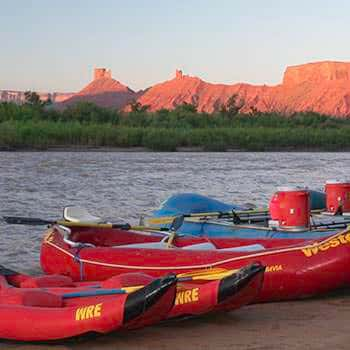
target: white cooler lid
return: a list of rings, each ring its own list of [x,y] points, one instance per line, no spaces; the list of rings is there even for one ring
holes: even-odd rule
[[[326,184],[350,184],[350,180],[337,180],[331,179],[333,180],[328,180],[327,179]]]
[[[280,186],[282,187],[277,187],[277,191],[280,192],[289,192],[302,191],[306,191],[307,189],[308,188],[304,188],[295,186]]]

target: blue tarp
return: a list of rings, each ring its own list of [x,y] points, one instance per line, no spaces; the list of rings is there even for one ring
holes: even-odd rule
[[[198,194],[194,193],[182,193],[180,194],[176,194],[170,197],[165,201],[161,205],[159,209],[153,212],[153,216],[156,217],[171,216],[185,214],[223,211],[221,212],[225,212],[235,210],[242,210],[242,207],[234,204],[227,204],[212,198]]]
[[[224,225],[204,222],[198,223],[188,222],[186,220],[177,232],[182,234],[213,237],[226,236],[241,238],[292,238],[313,239],[330,235],[335,232],[334,230],[320,231],[308,231],[299,233],[278,231],[237,228],[232,225]],[[228,204],[209,197],[193,193],[183,193],[172,196],[162,203],[159,209],[153,212],[153,217],[173,216],[194,213],[217,212],[228,212],[234,210],[243,210],[244,208],[236,204]],[[311,205],[311,209],[324,209],[326,205],[325,193],[321,192],[310,190]],[[170,225],[164,224],[159,227],[169,228]]]

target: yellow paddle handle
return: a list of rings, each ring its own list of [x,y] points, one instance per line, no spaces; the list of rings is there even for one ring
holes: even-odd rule
[[[75,227],[96,228],[103,228],[110,229],[115,228],[113,224],[103,223],[93,223],[77,222],[73,222],[62,220],[60,220],[55,222],[56,224],[61,225],[67,227]],[[161,231],[155,229],[155,228],[144,226],[132,226],[131,225],[130,230],[137,231],[150,232],[154,232],[156,233]]]
[[[231,275],[239,271],[239,269],[233,270],[228,270],[220,268],[212,268],[214,269],[196,271],[192,272],[182,273],[177,275],[177,278],[192,278],[192,280],[201,280],[205,281],[206,280],[208,281],[219,280]],[[135,286],[120,288],[123,290],[127,292],[127,293],[131,293],[140,289],[144,287],[143,285],[138,285],[140,286]]]

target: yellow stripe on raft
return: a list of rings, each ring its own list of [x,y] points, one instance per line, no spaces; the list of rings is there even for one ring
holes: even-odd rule
[[[176,278],[190,278],[194,281],[196,280],[211,281],[216,280],[220,280],[233,274],[239,271],[239,269],[231,270],[224,269],[220,268],[215,268],[211,269],[208,269],[204,270],[185,273],[178,274]],[[135,286],[120,288],[123,290],[128,293],[131,293],[144,287],[143,285],[138,285],[140,286]]]

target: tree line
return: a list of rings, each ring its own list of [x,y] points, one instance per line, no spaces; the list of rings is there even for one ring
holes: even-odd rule
[[[233,95],[226,103],[212,113],[198,112],[196,105],[184,103],[171,110],[161,109],[155,112],[150,112],[148,106],[144,106],[136,101],[131,102],[127,112],[104,108],[89,102],[79,102],[62,110],[55,109],[50,101],[41,101],[39,96],[34,92],[27,91],[25,95],[25,103],[21,105],[10,103],[0,103],[0,123],[6,121],[38,121],[42,120],[56,122],[102,123],[107,123],[117,126],[133,127],[172,128],[184,129],[211,128],[254,127],[284,127],[288,128],[297,127],[332,128],[350,126],[350,119],[322,115],[312,112],[295,113],[287,116],[276,113],[263,113],[253,109],[248,115],[240,112],[244,102],[237,95]]]
[[[293,114],[286,116],[275,113],[263,113],[256,111],[246,114],[241,113],[241,102],[234,96],[225,104],[212,113],[199,112],[194,104],[182,104],[171,110],[163,109],[154,112],[134,101],[130,104],[129,112],[103,108],[88,102],[81,102],[58,111],[49,101],[42,102],[35,93],[27,93],[25,102],[21,105],[10,103],[0,103],[0,149],[10,150],[25,149],[45,149],[57,147],[116,147],[120,148],[141,147],[158,151],[173,151],[185,148],[191,148],[208,151],[246,150],[253,151],[310,150],[337,151],[350,150],[350,119],[333,117],[310,112]]]

